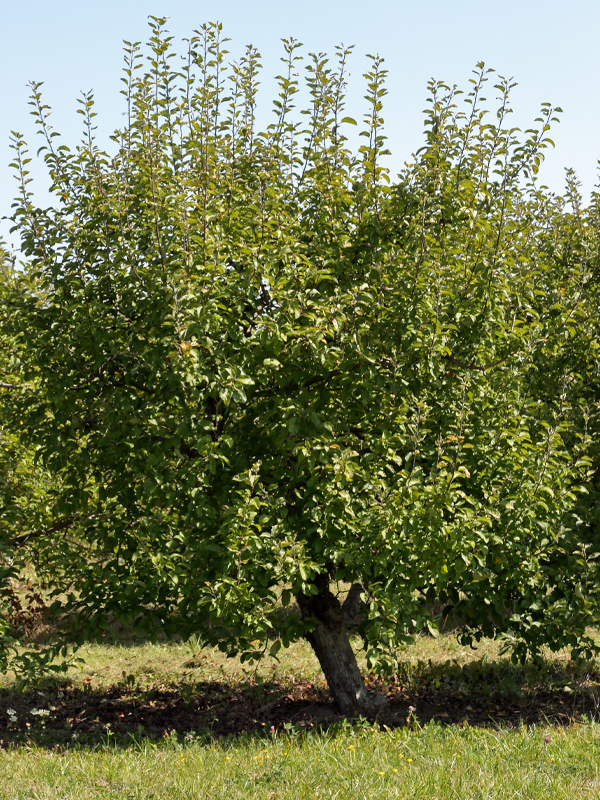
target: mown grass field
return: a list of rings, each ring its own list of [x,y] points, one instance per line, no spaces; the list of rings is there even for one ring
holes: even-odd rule
[[[401,672],[388,681],[368,680],[387,693],[391,702],[375,724],[340,719],[330,703],[317,662],[305,646],[297,644],[283,655],[280,662],[264,661],[255,673],[211,650],[199,650],[182,643],[117,642],[86,646],[81,654],[86,662],[65,675],[19,694],[7,676],[0,685],[0,798],[47,800],[106,798],[339,798],[462,798],[600,798],[600,724],[595,723],[600,702],[600,673],[596,665],[573,665],[565,653],[549,658],[542,666],[516,666],[498,655],[496,643],[486,641],[476,650],[464,649],[451,634],[435,640],[424,636],[404,652]]]
[[[0,793],[7,798],[151,798],[266,798],[439,798],[554,798],[597,798],[600,794],[599,758],[600,754],[600,730],[594,725],[557,731],[547,727],[529,731],[524,728],[502,733],[472,727],[456,729],[430,724],[418,731],[403,729],[387,732],[375,727],[365,729],[340,728],[318,735],[282,736],[203,744],[170,741],[162,745],[144,744],[127,748],[111,747],[55,753],[34,748],[3,752],[0,761]]]

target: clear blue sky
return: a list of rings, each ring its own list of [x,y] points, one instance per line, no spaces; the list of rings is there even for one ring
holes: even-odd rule
[[[392,156],[390,167],[398,169],[421,144],[427,80],[433,76],[467,89],[471,71],[480,59],[503,75],[515,77],[519,84],[514,94],[514,124],[527,128],[544,100],[563,107],[562,123],[553,132],[557,148],[548,155],[542,178],[554,191],[562,191],[565,165],[575,167],[586,193],[596,184],[600,121],[600,3],[589,0],[504,0],[500,3],[483,0],[360,0],[302,0],[293,3],[286,0],[206,0],[202,4],[185,0],[89,0],[85,2],[68,0],[25,0],[3,4],[0,58],[0,216],[8,214],[16,185],[9,169],[9,130],[23,132],[34,152],[38,145],[28,104],[28,80],[44,81],[45,100],[53,107],[52,123],[71,147],[78,143],[81,119],[75,112],[80,91],[94,89],[97,105],[100,142],[104,142],[121,120],[122,39],[146,41],[148,15],[169,16],[168,28],[178,41],[206,21],[223,21],[232,58],[238,58],[247,43],[255,44],[264,59],[262,106],[266,114],[272,97],[271,80],[279,71],[280,38],[293,36],[304,43],[306,51],[332,51],[337,43],[353,44],[348,114],[360,115],[366,52],[382,54],[389,72],[385,120]],[[47,202],[42,168],[33,166],[40,205]],[[0,231],[15,247],[17,243],[3,221]]]

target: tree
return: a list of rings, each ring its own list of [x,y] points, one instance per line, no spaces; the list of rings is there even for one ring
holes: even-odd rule
[[[585,208],[579,189],[579,183],[573,171],[567,169],[565,198],[554,198],[558,208],[544,246],[545,258],[554,288],[542,300],[564,319],[560,346],[546,350],[538,360],[538,380],[534,392],[536,396],[546,398],[559,394],[566,374],[570,375],[572,400],[570,412],[570,428],[565,437],[566,446],[576,453],[583,437],[591,443],[587,451],[592,471],[585,492],[579,494],[573,514],[577,544],[553,554],[556,568],[567,576],[580,575],[592,610],[590,621],[597,624],[599,575],[598,570],[598,536],[600,456],[598,445],[600,431],[599,346],[597,311],[600,298],[598,293],[599,237],[599,208],[597,191],[592,193],[591,203]],[[567,298],[569,309],[564,305]]]
[[[63,646],[38,647],[33,651],[23,646],[23,627],[34,609],[41,610],[40,580],[33,580],[43,547],[39,553],[27,546],[30,537],[36,537],[36,533],[49,532],[48,527],[56,524],[48,501],[50,488],[56,489],[57,478],[49,475],[36,458],[36,450],[19,440],[23,421],[19,412],[20,398],[34,387],[24,383],[19,376],[19,346],[15,337],[0,334],[0,671],[11,669],[23,679],[34,680],[49,671],[61,671],[67,663],[54,663],[57,656],[67,657],[67,649]],[[10,297],[21,291],[32,291],[27,277],[15,270],[15,260],[0,242],[0,306],[6,311],[10,306]],[[24,577],[29,584],[29,591],[17,592],[16,588]],[[43,577],[43,562],[42,569],[37,578]]]
[[[480,95],[491,72],[479,64],[462,112],[455,88],[431,81],[425,145],[394,181],[384,166],[383,106],[385,70],[378,56],[366,76],[368,108],[360,131],[365,143],[353,151],[345,133],[358,123],[343,114],[348,49],[338,48],[334,67],[324,54],[309,54],[306,72],[309,106],[295,118],[300,43],[287,39],[273,122],[260,132],[255,120],[260,55],[252,47],[228,69],[220,25],[206,25],[192,37],[180,71],[172,68],[172,40],[153,17],[145,71],[139,44],[126,44],[126,125],[113,135],[114,154],[102,152],[95,142],[93,96],[81,100],[86,136],[74,151],[56,141],[38,83],[32,92],[57,206],[37,209],[28,185],[26,146],[15,133],[15,164],[23,186],[13,217],[37,290],[15,292],[5,329],[20,342],[22,380],[37,382],[19,403],[25,439],[60,480],[53,492],[54,524],[27,541],[41,551],[64,613],[89,636],[116,618],[184,637],[194,634],[250,661],[306,636],[342,712],[373,714],[384,700],[366,690],[349,640],[351,630],[361,637],[370,667],[393,670],[397,649],[422,627],[437,628],[428,608],[437,599],[466,619],[462,641],[503,634],[517,657],[546,645],[592,651],[584,629],[589,620],[588,577],[565,573],[556,556],[575,557],[579,545],[574,511],[578,489],[587,476],[589,438],[575,422],[576,380],[563,339],[565,320],[578,319],[582,293],[549,302],[577,274],[580,263],[568,261],[559,276],[548,247],[561,205],[535,179],[557,110],[544,103],[538,125],[522,138],[508,124],[510,83],[500,77],[498,116],[489,123]],[[548,397],[535,392],[550,361],[560,390]]]
[[[15,436],[10,435],[7,429],[3,403],[0,407],[0,529],[1,533],[14,522],[15,507],[22,492],[15,485],[14,475],[17,471],[15,462],[19,460],[16,456],[18,445]],[[0,653],[6,654],[15,640],[10,634],[9,627],[4,618],[8,615],[9,603],[4,591],[0,603],[2,614],[0,618]],[[9,359],[5,341],[2,339],[0,353],[0,393],[16,387],[8,373]],[[12,271],[12,264],[8,253],[0,241],[0,298],[3,299],[4,291]],[[2,560],[0,568],[0,577],[2,588],[7,587],[14,576],[12,565],[2,546],[4,537],[0,534],[0,556]],[[0,663],[5,670],[8,664],[8,660],[5,656]]]

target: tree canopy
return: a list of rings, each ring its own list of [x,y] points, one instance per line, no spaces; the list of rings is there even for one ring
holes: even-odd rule
[[[598,205],[582,208],[574,175],[564,199],[539,184],[538,171],[558,109],[544,103],[532,129],[523,133],[510,126],[510,81],[496,77],[497,108],[490,112],[482,95],[494,73],[479,64],[467,94],[437,81],[430,82],[424,145],[395,179],[384,166],[383,99],[386,93],[383,59],[375,56],[365,77],[367,109],[360,123],[345,114],[348,49],[306,56],[304,85],[299,82],[300,43],[287,39],[272,123],[258,130],[256,112],[260,55],[250,46],[239,61],[227,65],[220,25],[206,25],[191,37],[180,68],[162,20],[153,17],[146,58],[138,44],[126,44],[125,88],[126,120],[109,154],[95,144],[93,96],[80,101],[86,136],[74,150],[57,142],[38,83],[31,88],[57,205],[41,210],[30,191],[25,142],[15,133],[15,166],[23,183],[14,211],[29,283],[9,291],[2,330],[17,346],[19,378],[29,389],[12,396],[21,440],[53,476],[49,520],[41,527],[24,524],[5,536],[5,547],[32,548],[55,586],[57,610],[85,635],[94,635],[115,618],[183,638],[194,634],[248,660],[305,636],[313,646],[337,703],[346,712],[371,713],[381,700],[365,691],[349,641],[349,630],[361,636],[371,668],[394,670],[397,649],[424,626],[436,633],[435,600],[464,619],[463,642],[502,634],[516,657],[569,644],[577,655],[594,649],[584,630],[595,616],[596,538],[582,494],[589,487],[595,414]],[[294,105],[304,95],[307,106],[297,115]],[[364,144],[350,144],[355,125]]]

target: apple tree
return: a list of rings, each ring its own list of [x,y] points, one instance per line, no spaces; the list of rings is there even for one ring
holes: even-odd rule
[[[96,635],[113,618],[185,638],[193,634],[249,661],[304,636],[315,651],[336,702],[344,713],[374,714],[383,698],[366,690],[349,637],[357,634],[372,668],[393,670],[398,649],[422,628],[437,629],[430,608],[435,600],[464,619],[463,641],[502,635],[518,657],[547,645],[591,652],[584,628],[590,618],[589,575],[581,573],[576,504],[589,472],[589,441],[566,326],[581,340],[584,259],[577,253],[558,262],[557,225],[565,206],[538,182],[537,173],[557,110],[545,103],[533,128],[523,134],[509,125],[511,83],[497,77],[498,108],[489,113],[482,95],[493,73],[479,64],[463,102],[456,88],[431,81],[423,146],[394,179],[387,168],[383,115],[386,70],[377,56],[366,74],[366,110],[359,121],[345,114],[348,49],[302,56],[299,42],[286,39],[271,123],[258,125],[259,54],[251,47],[229,64],[220,25],[205,25],[189,39],[181,62],[160,18],[152,18],[149,47],[126,43],[123,123],[107,152],[97,145],[93,96],[80,100],[85,136],[75,149],[59,142],[38,84],[32,84],[32,98],[56,203],[47,209],[36,206],[27,169],[27,147],[15,133],[15,167],[22,186],[12,214],[35,289],[13,292],[2,326],[20,345],[20,379],[33,387],[18,398],[23,438],[57,479],[52,492],[52,522],[26,539],[53,577],[58,611],[85,635]],[[553,392],[539,391],[551,364]]]

